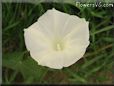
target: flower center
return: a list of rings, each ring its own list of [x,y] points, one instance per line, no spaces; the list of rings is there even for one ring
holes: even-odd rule
[[[59,43],[57,43],[56,46],[56,50],[59,51],[63,50],[63,46]]]
[[[54,50],[56,51],[60,51],[64,50],[64,45],[63,41],[59,40],[58,40],[54,42]]]

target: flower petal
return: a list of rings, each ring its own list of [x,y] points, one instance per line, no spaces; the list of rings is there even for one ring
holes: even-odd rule
[[[24,29],[25,34],[24,32],[25,42],[26,46],[29,51],[33,52],[37,52],[47,49],[51,48],[50,47],[49,45],[50,45],[49,39],[45,36],[39,31],[38,30],[37,22],[35,23],[28,28],[29,29]]]
[[[64,33],[61,33],[63,28],[64,28],[64,26],[66,22],[70,16],[70,15],[56,10],[56,9],[53,8],[52,10],[49,10],[45,13],[38,19],[38,22],[41,28],[42,27],[42,29],[41,29],[43,33],[44,32],[46,34],[53,36],[53,35],[58,36],[60,36]]]
[[[45,66],[56,69],[60,69],[63,68],[63,64],[64,58],[63,60],[64,54],[60,52],[52,52],[42,55],[42,58],[38,60],[38,64],[43,65],[41,66]]]
[[[72,39],[70,38],[75,39],[80,39],[89,40],[89,25],[87,24],[90,24],[86,21],[85,20],[85,19],[80,18],[79,20],[79,18],[75,16],[71,16],[67,25],[64,31],[65,35],[66,35],[65,38],[69,38]]]
[[[67,48],[64,53],[65,55],[63,59],[65,59],[64,62],[64,67],[67,67],[73,64],[79,60],[79,59],[83,57],[83,56],[86,51],[87,46],[89,45],[89,41],[88,41],[84,43],[82,39],[82,41],[80,40],[81,41],[77,40],[72,40],[74,41],[70,41],[70,43],[68,47]]]

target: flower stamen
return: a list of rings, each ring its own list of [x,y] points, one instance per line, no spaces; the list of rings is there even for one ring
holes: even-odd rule
[[[56,50],[59,51],[63,50],[63,49],[62,45],[58,43],[57,45],[56,43]]]
[[[63,41],[59,40],[56,40],[54,43],[54,50],[56,51],[60,51],[64,50],[64,45]]]

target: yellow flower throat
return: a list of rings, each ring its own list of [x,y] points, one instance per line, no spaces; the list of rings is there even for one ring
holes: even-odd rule
[[[56,40],[54,43],[54,50],[59,51],[65,50],[64,49],[64,42],[60,40]]]

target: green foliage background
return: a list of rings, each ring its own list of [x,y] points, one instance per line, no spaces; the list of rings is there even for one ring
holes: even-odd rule
[[[113,45],[114,39],[113,34],[114,36],[114,24],[113,20],[114,16],[113,9],[109,7],[110,8],[99,8],[95,7],[95,8],[91,7],[83,8],[79,7],[75,7],[74,5],[58,3],[41,3],[37,4],[23,3],[2,3],[2,34],[3,44],[2,42],[3,57],[2,62],[3,60],[3,68],[2,66],[3,77],[2,75],[3,84],[12,84],[16,83],[27,84],[25,83],[32,84],[38,83],[45,84],[91,84],[91,83],[95,84],[99,84],[103,83],[107,84],[112,83],[112,67],[114,63],[113,59],[114,53]],[[85,19],[91,23],[89,23],[90,31],[90,42],[91,42],[83,58],[73,65],[67,68],[63,68],[62,70],[58,70],[50,69],[46,67],[39,66],[30,56],[28,51],[26,49],[24,41],[23,32],[24,34],[23,29],[28,27],[32,24],[44,13],[49,9],[52,9],[50,8],[54,8],[58,10],[69,14],[76,15],[82,18],[87,18]]]

